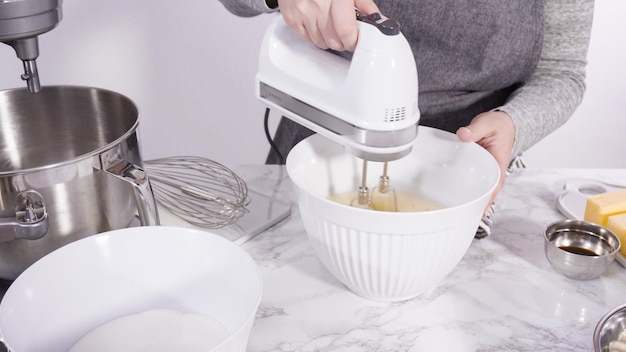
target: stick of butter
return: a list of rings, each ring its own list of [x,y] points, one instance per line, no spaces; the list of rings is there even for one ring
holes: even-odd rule
[[[613,215],[608,217],[607,223],[606,227],[618,236],[620,240],[621,245],[620,252],[626,257],[626,212],[621,214]]]
[[[606,226],[609,216],[622,213],[626,213],[626,189],[620,189],[622,190],[611,191],[591,196],[587,198],[584,219],[586,221],[592,222],[602,226]]]

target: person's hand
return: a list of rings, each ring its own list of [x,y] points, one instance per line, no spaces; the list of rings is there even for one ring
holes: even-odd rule
[[[355,13],[355,8],[364,13],[369,14],[376,12],[380,12],[373,0],[279,0],[279,7],[285,21],[298,35],[323,49],[331,49],[339,51],[354,50],[358,39],[358,31]]]
[[[488,204],[487,208],[489,207],[503,186],[505,181],[506,171],[512,156],[512,150],[515,138],[515,127],[513,122],[509,115],[504,112],[498,111],[491,111],[477,115],[468,126],[459,128],[456,133],[460,140],[468,142],[475,142],[483,147],[495,157],[500,169],[500,180]]]

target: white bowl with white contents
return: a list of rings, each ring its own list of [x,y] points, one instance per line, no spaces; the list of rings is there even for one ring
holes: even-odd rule
[[[469,248],[489,199],[499,180],[499,168],[494,158],[483,148],[474,143],[461,142],[454,134],[426,127],[419,126],[419,135],[411,153],[402,159],[389,163],[388,173],[391,186],[399,192],[413,194],[442,205],[440,209],[426,211],[392,212],[361,209],[329,200],[329,196],[355,191],[361,183],[362,160],[355,158],[341,146],[319,135],[309,137],[294,147],[288,156],[286,165],[288,173],[295,186],[300,212],[309,238],[319,258],[332,274],[353,292],[367,298],[380,301],[400,301],[410,299],[435,286],[454,269]],[[382,173],[382,163],[368,162],[367,187],[372,190]]]
[[[45,256],[22,273],[10,286],[0,304],[0,336],[12,352],[47,351],[101,351],[118,350],[131,351],[133,346],[138,350],[163,351],[169,350],[202,351],[245,351],[248,339],[262,295],[262,282],[257,265],[243,249],[219,236],[204,231],[186,228],[154,226],[126,228],[95,235],[69,244]]]

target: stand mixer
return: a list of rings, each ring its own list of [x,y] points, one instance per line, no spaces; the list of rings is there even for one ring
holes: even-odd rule
[[[387,162],[401,158],[410,152],[416,138],[420,114],[418,108],[418,80],[415,60],[409,44],[400,31],[398,23],[390,19],[383,19],[378,13],[367,15],[357,12],[359,38],[354,53],[323,50],[299,37],[285,22],[280,14],[270,25],[262,43],[256,82],[256,96],[267,106],[278,110],[285,116],[302,125],[341,144],[356,157],[363,159],[363,181],[366,173],[368,161],[385,162],[384,189],[388,189]],[[363,182],[352,205],[371,209],[369,191]]]
[[[58,24],[62,17],[61,8],[62,0],[0,0],[0,41],[13,47],[19,59],[23,61],[24,72],[20,77],[27,82],[28,91],[31,93],[37,93],[41,90],[36,62],[37,57],[39,56],[38,35],[42,34],[51,30]]]

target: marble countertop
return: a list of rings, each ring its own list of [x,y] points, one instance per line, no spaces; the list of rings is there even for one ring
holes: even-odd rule
[[[250,188],[293,204],[292,214],[289,218],[241,245],[256,261],[262,273],[264,289],[263,297],[249,340],[248,351],[538,351],[591,351],[593,331],[599,319],[614,307],[626,303],[626,269],[616,262],[599,278],[588,281],[577,281],[565,278],[553,270],[544,255],[543,230],[549,223],[565,218],[556,208],[556,199],[567,180],[574,178],[594,178],[609,182],[626,181],[626,169],[521,169],[510,175],[498,199],[494,228],[490,237],[474,241],[460,263],[439,285],[411,300],[399,303],[383,303],[370,301],[352,293],[330,274],[318,259],[307,239],[286,171],[279,166],[241,166],[235,171],[248,182]]]

